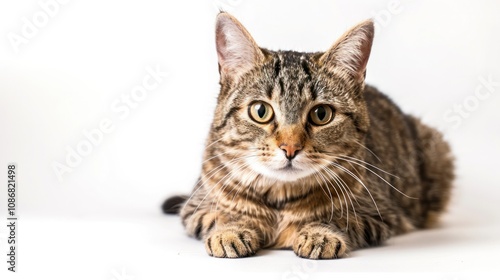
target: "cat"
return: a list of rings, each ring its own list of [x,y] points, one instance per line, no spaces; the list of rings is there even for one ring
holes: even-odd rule
[[[179,213],[188,235],[204,241],[207,253],[212,257],[233,258],[252,256],[261,248],[292,249],[298,257],[313,259],[341,258],[354,249],[380,244],[392,236],[417,229],[433,227],[448,204],[454,177],[453,155],[448,145],[438,131],[423,124],[419,119],[403,113],[389,98],[373,87],[365,84],[366,67],[374,35],[374,23],[369,19],[348,30],[327,52],[309,53],[290,51],[273,51],[259,47],[241,23],[228,13],[222,12],[216,18],[216,41],[220,78],[220,92],[202,163],[201,175],[190,196],[175,196],[165,201],[162,208],[165,213]]]

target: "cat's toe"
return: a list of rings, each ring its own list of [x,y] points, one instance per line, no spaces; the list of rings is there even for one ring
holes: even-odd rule
[[[311,259],[327,259],[340,258],[345,254],[346,250],[346,245],[341,235],[334,232],[301,232],[294,244],[293,249],[294,251],[299,257]]]
[[[215,257],[224,258],[236,258],[247,257],[255,254],[258,246],[258,241],[256,233],[250,230],[232,228],[228,229],[219,230],[210,235],[205,241],[205,246],[208,254]]]
[[[202,239],[206,235],[214,228],[217,219],[222,220],[216,213],[208,213],[203,211],[199,211],[186,219],[186,225],[185,225],[188,235],[192,236],[198,239]]]

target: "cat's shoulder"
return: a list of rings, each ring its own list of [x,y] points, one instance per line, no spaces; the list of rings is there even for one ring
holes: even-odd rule
[[[397,108],[395,109],[400,110],[396,103],[387,95],[378,90],[376,87],[367,84],[365,87],[364,92],[364,97],[368,107],[376,106],[380,106],[387,107],[387,106]]]
[[[385,102],[394,103],[390,97],[380,91],[374,86],[366,84],[364,90],[364,96],[365,100],[369,103],[374,102]]]
[[[364,97],[369,114],[371,118],[383,119],[394,118],[404,118],[408,117],[394,101],[386,94],[382,92],[375,87],[367,84],[364,90]]]

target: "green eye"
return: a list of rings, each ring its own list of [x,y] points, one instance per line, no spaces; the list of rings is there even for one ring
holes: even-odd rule
[[[251,119],[258,123],[263,124],[267,123],[273,119],[274,113],[272,108],[269,104],[262,101],[258,101],[253,103],[249,106],[249,115]]]
[[[309,116],[309,121],[313,124],[319,126],[325,125],[331,121],[333,120],[334,112],[333,108],[331,106],[327,105],[317,105],[310,111]]]

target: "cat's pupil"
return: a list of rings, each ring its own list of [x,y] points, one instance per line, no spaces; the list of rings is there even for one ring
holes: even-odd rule
[[[266,107],[262,104],[257,104],[256,107],[256,111],[258,115],[260,118],[264,118],[266,114]]]
[[[316,110],[316,114],[319,120],[323,121],[325,118],[327,114],[327,113],[324,107],[318,107]]]

